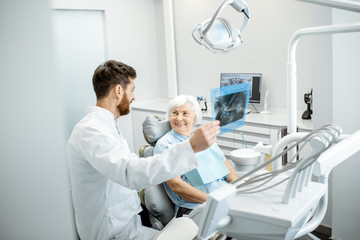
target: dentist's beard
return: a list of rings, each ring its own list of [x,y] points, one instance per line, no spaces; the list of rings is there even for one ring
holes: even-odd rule
[[[123,97],[119,105],[118,106],[118,111],[119,109],[120,116],[126,115],[130,113],[130,103],[127,99],[127,96],[125,92],[123,96]]]

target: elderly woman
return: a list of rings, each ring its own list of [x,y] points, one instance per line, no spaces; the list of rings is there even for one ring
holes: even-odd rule
[[[238,178],[238,177],[233,166],[226,160],[224,155],[216,143],[215,142],[207,151],[215,152],[217,158],[221,160],[229,171],[229,174],[212,182],[205,184],[197,188],[192,185],[186,175],[179,176],[165,182],[164,187],[169,197],[175,205],[175,216],[180,217],[184,214],[189,214],[191,210],[195,208],[200,204],[206,201],[208,194],[218,188]],[[168,105],[167,113],[172,129],[166,134],[158,140],[154,149],[154,154],[161,153],[172,145],[183,141],[189,139],[192,134],[194,125],[200,123],[202,118],[201,110],[199,104],[192,96],[184,95],[180,95],[171,100]]]

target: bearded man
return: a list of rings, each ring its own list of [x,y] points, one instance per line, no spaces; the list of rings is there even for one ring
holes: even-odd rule
[[[137,191],[150,185],[155,185],[183,174],[199,166],[195,153],[204,150],[212,145],[216,140],[216,135],[220,133],[219,121],[215,121],[199,127],[189,140],[175,145],[163,153],[147,158],[140,158],[135,154],[131,152],[126,141],[117,126],[117,118],[130,113],[130,103],[136,99],[134,95],[136,72],[132,67],[115,60],[110,60],[97,67],[94,73],[92,81],[97,100],[96,106],[88,107],[86,115],[74,128],[67,145],[67,154],[73,204],[77,229],[79,235],[82,240],[129,239],[153,239],[158,231],[142,226],[139,214],[142,210]]]

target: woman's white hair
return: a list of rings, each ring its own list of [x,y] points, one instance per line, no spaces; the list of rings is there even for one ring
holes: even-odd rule
[[[202,114],[200,106],[193,96],[189,95],[180,95],[178,96],[173,98],[169,101],[167,111],[167,118],[169,119],[171,115],[172,110],[177,107],[181,106],[187,103],[189,103],[192,107],[192,109],[195,115],[195,120],[194,125],[202,123],[201,122],[202,118]]]

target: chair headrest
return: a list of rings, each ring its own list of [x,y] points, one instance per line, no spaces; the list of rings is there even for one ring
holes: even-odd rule
[[[145,140],[151,145],[153,146],[155,145],[157,140],[167,133],[167,132],[171,130],[171,126],[169,120],[161,120],[158,116],[152,115],[148,115],[142,124],[143,128],[143,132]]]

